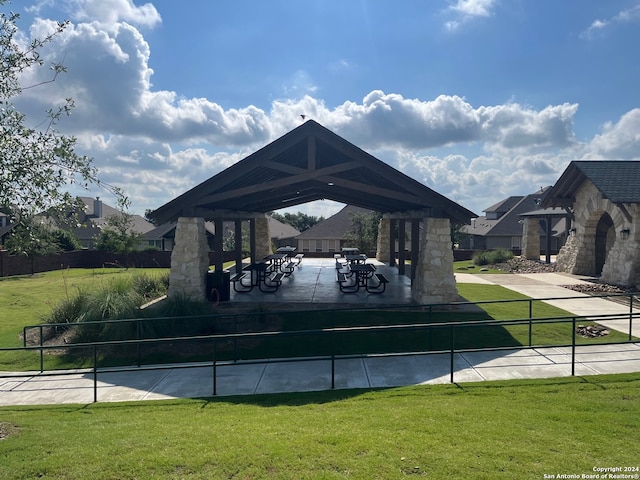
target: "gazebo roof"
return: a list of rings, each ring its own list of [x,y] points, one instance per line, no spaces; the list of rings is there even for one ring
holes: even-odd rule
[[[423,216],[450,218],[453,222],[465,224],[477,215],[369,154],[312,120],[309,120],[300,126],[152,212],[149,216],[159,223],[174,221],[181,216],[195,216],[207,218],[233,218],[243,215],[269,212],[321,199],[327,199],[385,213],[420,211]]]

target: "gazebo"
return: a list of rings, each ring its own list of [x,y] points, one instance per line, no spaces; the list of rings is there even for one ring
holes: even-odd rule
[[[410,221],[412,298],[419,303],[449,302],[457,299],[453,266],[453,257],[450,230],[450,223],[467,224],[477,215],[371,155],[314,121],[308,120],[300,126],[150,213],[150,217],[158,224],[177,221],[175,244],[172,256],[169,294],[177,293],[205,297],[205,277],[210,265],[204,225],[205,220],[214,221],[216,232],[222,231],[223,221],[235,221],[235,253],[236,269],[242,266],[241,227],[243,221],[249,221],[251,261],[271,253],[267,217],[269,212],[322,199],[358,206],[384,213],[379,228],[377,259],[395,265],[398,257],[398,274],[404,274],[405,230]],[[216,234],[214,253],[215,270],[223,270],[223,238]]]

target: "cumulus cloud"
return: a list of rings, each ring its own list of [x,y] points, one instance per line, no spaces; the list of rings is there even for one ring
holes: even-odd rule
[[[617,123],[608,122],[604,125],[602,133],[595,136],[590,143],[588,151],[584,155],[585,158],[602,159],[636,159],[640,158],[640,108],[635,108],[623,115]]]
[[[131,197],[137,213],[155,208],[219,172],[302,123],[301,114],[316,121],[403,172],[476,212],[509,195],[528,193],[554,183],[569,161],[580,158],[638,158],[640,147],[640,109],[633,109],[615,122],[608,123],[590,142],[577,141],[572,125],[580,107],[575,102],[537,108],[513,102],[495,105],[475,105],[460,95],[440,95],[433,98],[407,98],[398,93],[373,90],[360,99],[352,99],[331,107],[326,105],[309,74],[299,71],[288,84],[296,88],[264,109],[251,105],[228,109],[208,98],[187,98],[174,91],[153,89],[153,71],[149,65],[151,49],[140,29],[157,26],[161,18],[150,4],[137,7],[129,0],[73,0],[78,12],[74,23],[42,54],[56,61],[63,61],[69,71],[51,84],[25,91],[19,107],[27,113],[39,113],[71,96],[76,104],[72,117],[63,121],[65,132],[78,136],[80,153],[93,157],[104,181],[119,186]],[[488,16],[493,12],[494,2],[458,1],[450,10],[458,16]],[[56,24],[38,17],[23,40],[50,32]],[[52,78],[50,69],[26,71],[23,84],[34,85]],[[116,12],[101,7],[109,4]]]
[[[102,25],[110,26],[124,22],[139,26],[150,27],[154,27],[162,21],[160,14],[152,4],[148,3],[137,7],[132,0],[70,0],[68,10],[71,15],[73,20],[80,22],[96,22]]]

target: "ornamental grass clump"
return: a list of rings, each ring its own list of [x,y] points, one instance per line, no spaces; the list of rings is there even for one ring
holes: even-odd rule
[[[487,251],[477,252],[473,255],[473,263],[479,266],[500,264],[515,257],[512,251],[504,248],[498,248],[500,249],[491,250]]]
[[[49,315],[44,318],[44,323],[57,324],[67,324],[69,327],[59,326],[48,329],[47,336],[51,337],[66,331],[66,340],[76,342],[119,340],[133,338],[137,335],[138,329],[134,322],[104,323],[93,323],[107,320],[128,319],[142,318],[140,307],[151,299],[166,294],[167,275],[156,277],[145,274],[136,274],[115,278],[107,282],[103,282],[91,289],[79,289],[76,295],[70,295],[63,301],[54,307]]]

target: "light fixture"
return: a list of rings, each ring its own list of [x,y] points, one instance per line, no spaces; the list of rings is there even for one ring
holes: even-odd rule
[[[571,236],[575,236],[576,234],[576,228],[571,228],[569,231],[569,233]]]
[[[630,234],[630,230],[629,228],[625,228],[620,231],[621,237],[624,240],[628,239]]]

